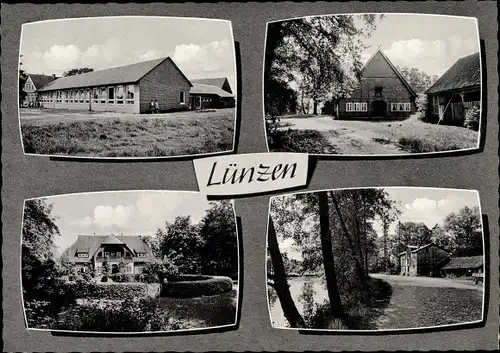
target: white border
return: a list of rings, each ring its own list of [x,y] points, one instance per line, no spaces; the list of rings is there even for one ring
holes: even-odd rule
[[[126,15],[124,16],[107,16],[85,17],[79,17],[56,19],[29,22],[22,24],[21,29],[18,59],[18,71],[20,66],[23,35],[24,26],[49,22],[85,20],[120,18],[140,18],[174,20],[186,20],[213,21],[228,22],[230,34],[230,46],[233,52],[235,87],[233,88],[235,99],[232,149],[221,151],[206,153],[165,156],[150,157],[146,156],[138,157],[121,157],[81,156],[65,154],[51,154],[25,153],[24,143],[22,138],[19,96],[19,84],[16,82],[17,90],[17,98],[18,118],[19,132],[21,141],[22,151],[25,156],[42,156],[62,158],[90,159],[103,160],[113,160],[134,161],[163,159],[162,160],[183,158],[187,157],[198,158],[208,156],[212,156],[235,153],[236,136],[238,113],[238,91],[239,79],[237,73],[236,49],[235,47],[234,34],[231,20],[191,17],[161,16],[152,16]],[[138,114],[141,119],[143,114]]]
[[[269,198],[268,213],[267,228],[266,232],[265,263],[266,293],[270,323],[272,328],[285,330],[333,332],[346,333],[352,332],[369,334],[374,333],[384,333],[426,330],[431,329],[442,330],[448,327],[455,327],[459,328],[464,325],[480,323],[484,321],[486,292],[485,282],[486,278],[483,278],[482,314],[480,320],[459,323],[434,326],[413,327],[409,328],[387,329],[351,330],[304,328],[294,328],[274,326],[269,303],[269,297],[267,281],[267,260],[268,254],[267,254],[269,230],[269,220],[271,208],[271,203],[273,198],[293,195],[315,193],[323,191],[353,190],[360,189],[408,189],[445,190],[460,192],[475,192],[477,197],[481,222],[483,245],[483,272],[486,276],[486,267],[485,269],[486,257],[484,227],[480,199],[478,191],[473,189],[458,189],[448,188],[401,186],[390,186],[388,187],[380,186],[374,187],[360,187],[346,188],[324,189],[298,192],[273,196]]]
[[[237,327],[240,302],[240,292],[242,287],[240,261],[240,238],[234,200],[229,200],[232,205],[233,210],[237,241],[238,279],[238,283],[236,293],[236,297],[235,320],[233,324],[198,328],[185,329],[166,331],[150,331],[128,332],[87,331],[30,328],[28,324],[24,305],[22,279],[22,246],[25,203],[30,200],[47,199],[56,198],[62,196],[74,196],[83,194],[124,193],[132,193],[148,192],[167,193],[190,194],[198,194],[201,196],[205,195],[196,191],[158,190],[120,190],[116,191],[105,191],[87,192],[62,194],[24,199],[23,204],[21,224],[20,245],[19,254],[20,252],[20,261],[19,280],[21,292],[21,301],[23,313],[25,329],[29,331],[60,332],[68,332],[80,334],[94,334],[99,335],[106,334],[129,335],[174,334],[180,332],[192,332],[194,333],[221,328],[232,327]],[[216,201],[208,200],[208,202],[220,202],[220,200]]]
[[[474,151],[479,150],[480,146],[482,129],[483,107],[483,82],[482,59],[481,44],[477,17],[434,14],[386,12],[382,13],[351,13],[325,14],[301,16],[277,20],[267,22],[264,40],[264,46],[262,68],[262,113],[264,124],[264,130],[267,152],[276,152],[274,151],[270,151],[269,147],[266,122],[265,99],[265,90],[264,86],[265,80],[265,65],[268,27],[270,23],[282,22],[297,19],[315,17],[337,16],[346,15],[364,15],[369,14],[382,15],[409,15],[430,16],[449,17],[475,20],[478,42],[478,47],[480,66],[480,114],[478,136],[476,147],[453,150],[417,153],[385,154],[344,154],[322,153],[309,153],[312,156],[318,156],[322,157],[326,156],[335,157],[369,157],[378,158],[393,157],[406,158],[410,156],[435,155],[457,153],[464,151]],[[308,153],[308,151],[295,151],[299,152]],[[458,57],[454,63],[459,59]]]

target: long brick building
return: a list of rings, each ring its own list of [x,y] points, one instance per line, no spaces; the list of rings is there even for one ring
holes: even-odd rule
[[[106,69],[57,79],[49,83],[38,90],[39,98],[44,108],[102,111],[126,112],[131,113],[146,113],[150,111],[150,104],[153,99],[158,102],[160,111],[190,110],[189,90],[193,85],[171,58],[167,57],[124,66]]]

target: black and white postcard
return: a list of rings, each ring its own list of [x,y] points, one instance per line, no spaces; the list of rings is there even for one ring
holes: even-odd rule
[[[234,142],[236,93],[236,67],[233,35],[230,21],[210,19],[126,16],[54,20],[24,24],[22,28],[19,65],[19,118],[25,154],[111,158],[140,158],[197,155],[232,151]]]
[[[273,327],[312,330],[329,330],[376,331],[439,328],[481,322],[484,308],[484,280],[485,274],[483,229],[478,192],[465,190],[401,187],[384,188],[340,189],[276,196],[271,199],[269,224],[267,269],[269,310]]]
[[[269,152],[283,151],[304,152],[315,154],[336,154],[356,156],[417,154],[478,149],[481,111],[481,70],[480,47],[476,18],[466,17],[387,13],[311,16],[268,23],[267,30],[264,75],[264,92],[266,127]]]
[[[235,326],[237,313],[239,268],[238,238],[232,201],[208,202],[204,196],[196,192],[127,191],[72,194],[25,200],[22,232],[21,281],[26,328],[36,330],[104,333],[132,333],[186,331]]]

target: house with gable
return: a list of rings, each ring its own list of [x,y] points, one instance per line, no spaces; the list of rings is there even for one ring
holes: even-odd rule
[[[191,109],[225,108],[235,107],[235,96],[226,77],[218,77],[216,78],[192,79],[191,81],[193,85],[190,90],[190,103]]]
[[[38,90],[49,83],[57,79],[56,75],[29,74],[23,87],[23,90],[26,94],[23,104],[25,106],[39,102],[39,97]]]
[[[129,65],[111,68],[60,78],[43,86],[39,91],[44,108],[135,113],[150,113],[150,104],[153,99],[158,102],[160,111],[189,110],[189,90],[193,85],[170,57],[166,57],[137,63]]]
[[[407,246],[406,250],[398,254],[400,269],[400,275],[405,276],[438,276],[441,267],[449,260],[449,253],[434,243],[430,243],[423,246]]]
[[[107,261],[112,273],[117,273],[121,262],[126,263],[125,273],[134,274],[141,273],[145,264],[155,259],[151,248],[144,240],[141,236],[89,235],[79,235],[74,243],[67,249],[63,252],[63,256],[67,258],[69,262],[73,263],[78,272],[95,271],[101,273],[103,262]]]
[[[328,114],[334,114],[341,118],[372,117],[384,117],[393,118],[408,117],[416,111],[415,100],[417,96],[412,88],[398,70],[391,62],[381,49],[378,49],[361,69],[361,79],[360,83],[354,90],[349,98],[344,98],[339,100],[338,111],[334,111],[333,104],[328,103],[324,108],[323,113]]]

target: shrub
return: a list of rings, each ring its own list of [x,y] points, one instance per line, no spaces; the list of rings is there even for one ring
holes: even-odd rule
[[[141,283],[125,284],[120,283],[100,284],[92,282],[78,281],[67,284],[75,294],[76,298],[93,299],[112,299],[119,300],[140,297],[147,295],[147,289],[146,285]]]
[[[108,277],[109,276],[105,275],[103,277],[102,275],[101,282],[108,282]]]
[[[79,331],[116,332],[138,332],[161,331],[170,331],[191,328],[188,322],[171,317],[169,312],[161,308],[157,300],[150,298],[144,298],[140,300],[126,300],[121,303],[112,303],[83,305],[78,308],[78,314],[69,312],[59,318],[56,328]]]
[[[160,296],[182,298],[187,298],[205,296],[220,294],[228,292],[232,290],[233,284],[232,280],[229,277],[217,276],[185,275],[180,275],[172,280],[162,284]]]
[[[122,283],[125,282],[135,282],[135,278],[134,275],[130,274],[121,273],[117,273],[110,276],[110,277],[113,281],[114,282]]]
[[[335,148],[320,132],[313,130],[295,130],[290,129],[286,130],[282,130],[268,131],[268,142],[270,150],[276,152],[302,152],[322,154],[325,153],[336,153]]]
[[[480,110],[478,107],[474,106],[468,110],[465,116],[464,125],[466,127],[475,131],[479,131]]]

